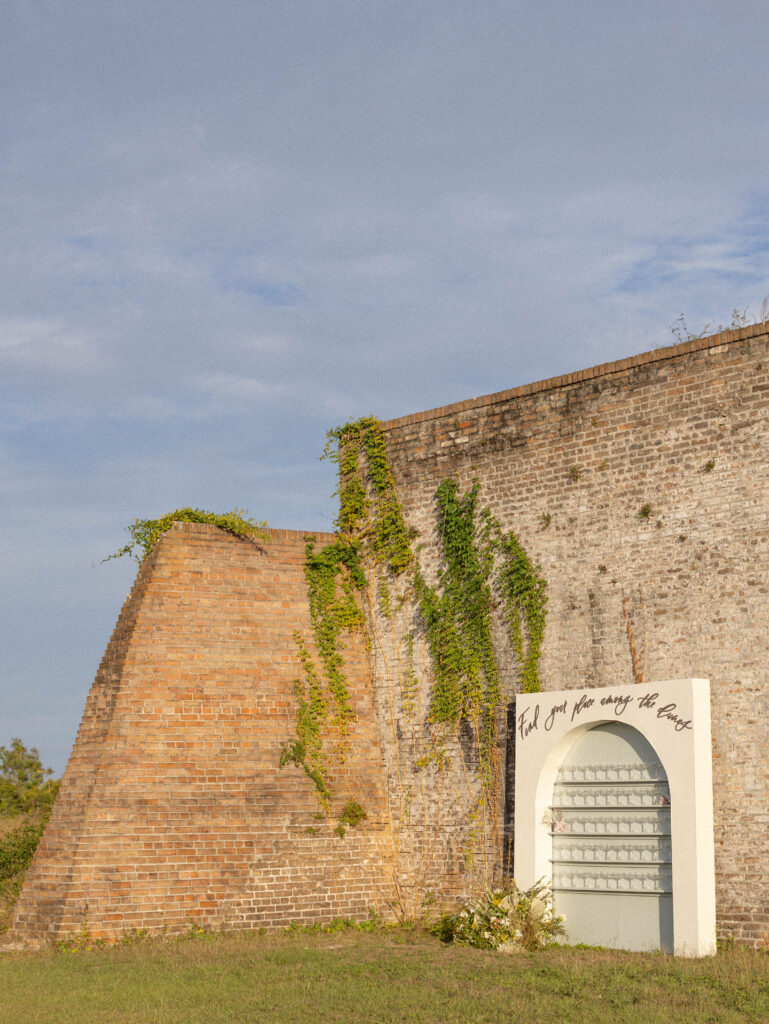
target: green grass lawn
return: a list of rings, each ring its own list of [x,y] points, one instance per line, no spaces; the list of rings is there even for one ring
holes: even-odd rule
[[[294,933],[275,935],[233,934],[205,938],[152,940],[75,952],[52,950],[0,954],[0,1024],[134,1024],[218,1024],[222,1022],[324,1022],[411,1022],[448,1024],[538,1022],[565,1024],[641,1024],[769,1021],[769,954],[734,947],[709,960],[687,961],[667,956],[627,954],[600,950],[557,948],[534,954],[507,955],[445,945],[421,931],[392,930],[367,933],[351,931],[328,935]]]

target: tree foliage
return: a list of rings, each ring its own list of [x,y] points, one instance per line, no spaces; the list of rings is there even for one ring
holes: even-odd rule
[[[20,739],[14,737],[8,747],[0,746],[0,936],[7,928],[12,908],[20,892],[26,870],[31,861],[48,819],[60,784],[59,780],[52,780],[52,769],[43,767],[37,748],[27,748]]]
[[[9,817],[41,811],[48,811],[52,805],[59,787],[59,781],[50,778],[54,772],[49,768],[43,768],[37,748],[27,748],[19,738],[13,738],[9,747],[0,746],[0,814]]]

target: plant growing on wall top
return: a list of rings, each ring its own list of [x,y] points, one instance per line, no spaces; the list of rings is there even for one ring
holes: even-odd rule
[[[140,564],[150,554],[162,534],[170,529],[174,522],[188,522],[201,523],[215,526],[235,536],[251,539],[257,537],[264,539],[264,531],[267,526],[267,521],[253,520],[248,517],[245,510],[236,508],[232,512],[220,514],[189,507],[183,507],[168,513],[157,519],[136,519],[126,528],[132,540],[102,561],[105,561],[131,554]]]

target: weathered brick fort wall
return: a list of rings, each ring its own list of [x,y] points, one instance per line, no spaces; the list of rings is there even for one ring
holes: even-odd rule
[[[347,637],[347,668],[356,718],[346,763],[332,777],[340,804],[351,797],[363,804],[369,818],[340,840],[332,818],[319,819],[315,790],[300,767],[279,768],[280,747],[295,736],[294,679],[302,674],[293,631],[312,649],[301,534],[273,530],[263,544],[243,542],[211,527],[176,523],[142,567],[97,674],[58,800],[17,905],[12,935],[24,939],[71,935],[86,921],[94,935],[118,936],[133,928],[183,930],[191,924],[257,927],[365,914],[407,894],[417,908],[424,892],[456,896],[472,879],[465,859],[472,785],[463,792],[460,775],[472,775],[472,743],[456,737],[452,773],[426,758],[428,675],[409,699],[418,706],[410,718],[391,667],[403,654],[392,620],[370,613],[378,634],[368,653],[360,637]],[[465,489],[479,479],[482,502],[519,538],[548,581],[549,607],[540,675],[547,689],[561,689],[704,676],[712,681],[718,927],[722,934],[759,944],[769,932],[769,337],[766,323],[385,423],[389,457],[408,523],[419,530],[423,568],[429,579],[438,568],[433,497],[440,482],[453,474]],[[499,792],[498,834],[485,828],[475,844],[485,871],[501,871],[500,842],[510,822],[510,801]],[[514,660],[498,622],[495,639],[505,695],[515,692]],[[503,765],[509,750],[509,729],[501,715],[498,752]]]
[[[29,940],[73,934],[86,922],[94,936],[118,936],[134,928],[180,931],[194,923],[209,927],[265,927],[348,916],[360,917],[391,899],[392,861],[382,758],[370,697],[369,669],[363,644],[355,638],[346,639],[351,699],[358,716],[352,734],[355,755],[333,780],[341,803],[352,790],[365,805],[369,818],[340,839],[334,831],[335,819],[319,820],[315,791],[300,767],[279,767],[281,745],[295,736],[296,706],[292,681],[302,673],[293,636],[297,628],[312,651],[304,572],[303,535],[275,530],[260,544],[240,540],[209,526],[178,523],[165,535],[142,568],[124,607],[96,677],[52,817],[29,871],[10,934]],[[319,545],[332,538],[318,534]]]
[[[440,481],[453,474],[466,489],[476,477],[481,483],[481,504],[488,505],[506,530],[514,530],[549,582],[549,606],[541,674],[546,689],[628,684],[634,680],[625,609],[629,617],[640,670],[647,680],[705,676],[711,679],[712,700],[718,927],[741,941],[759,942],[769,934],[769,419],[769,336],[765,324],[665,349],[554,379],[385,423],[391,465],[409,524],[419,529],[426,567],[436,567],[433,497]]]

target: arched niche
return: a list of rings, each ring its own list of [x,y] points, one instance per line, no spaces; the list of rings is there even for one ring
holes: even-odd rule
[[[620,721],[598,723],[573,742],[557,771],[550,807],[551,863],[554,910],[565,917],[568,941],[626,949],[674,951],[671,821],[672,808],[667,774],[656,750],[638,730]]]
[[[528,887],[541,878],[550,881],[562,865],[554,862],[556,795],[569,769],[594,759],[596,744],[617,762],[658,764],[665,777],[664,788],[653,786],[648,795],[670,799],[668,810],[657,817],[669,817],[670,851],[668,892],[649,888],[647,899],[666,896],[670,899],[656,901],[660,918],[656,937],[648,924],[637,935],[622,929],[595,931],[589,921],[593,913],[598,924],[605,914],[599,903],[560,897],[562,909],[573,903],[567,924],[572,941],[590,941],[626,948],[672,948],[677,955],[710,955],[715,952],[715,901],[709,681],[700,678],[658,682],[641,686],[560,691],[521,695],[516,698],[514,874],[519,885]],[[574,890],[574,886],[557,886],[556,903],[561,891]],[[653,918],[651,902],[644,913]],[[611,913],[624,911],[616,902]]]

